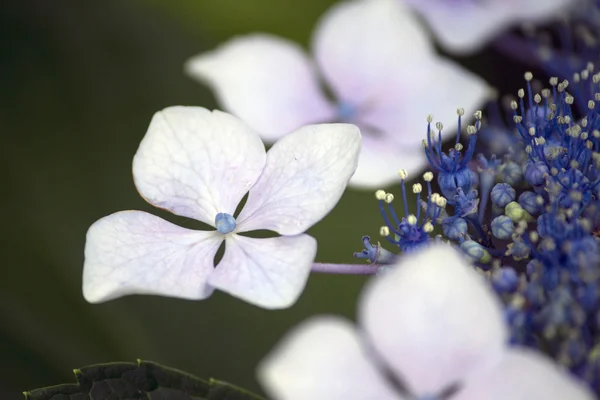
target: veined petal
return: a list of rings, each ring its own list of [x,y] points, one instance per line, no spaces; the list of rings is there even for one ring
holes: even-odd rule
[[[436,36],[443,48],[456,54],[464,54],[473,52],[478,50],[500,33],[512,25],[525,21],[540,21],[556,16],[570,4],[573,0],[492,0],[483,2],[466,0],[462,1],[432,0],[404,0],[415,8],[427,21],[429,26]]]
[[[403,400],[387,383],[369,358],[368,352],[363,348],[354,328],[349,322],[337,317],[317,317],[304,323],[289,334],[260,364],[258,370],[258,377],[266,391],[274,398],[281,400],[304,400],[308,399],[321,400]]]
[[[373,347],[415,396],[437,394],[455,384],[463,382],[468,375],[496,360],[498,355],[504,350],[507,334],[503,321],[500,304],[481,278],[458,251],[445,244],[438,244],[416,253],[405,254],[390,272],[373,281],[364,293],[359,316]]]
[[[353,176],[350,178],[349,186],[357,188],[380,189],[400,180],[397,172],[401,169],[406,169],[410,177],[425,170],[428,164],[425,153],[421,145],[411,147],[407,146],[401,146],[394,140],[387,135],[381,134],[372,134],[363,130],[361,151],[357,169]]]
[[[374,100],[381,91],[385,91],[389,80],[402,71],[405,65],[418,63],[421,58],[431,56],[434,52],[433,46],[425,29],[420,24],[415,15],[398,0],[356,0],[343,2],[332,7],[322,18],[317,27],[313,42],[313,49],[318,64],[327,81],[340,101],[358,106]]]
[[[210,111],[200,107],[186,107],[178,106],[167,108],[155,114],[134,158],[133,171],[136,186],[141,195],[153,205],[166,209],[176,214],[196,219],[214,226],[217,213],[227,213],[233,215],[241,199],[256,182],[262,171],[266,160],[264,146],[256,133],[235,117],[219,111]]]
[[[462,389],[451,399],[456,400],[478,400],[482,399],[491,400],[529,400],[533,399],[556,400],[591,400],[595,398],[582,383],[577,381],[566,371],[560,369],[553,361],[538,353],[525,349],[507,349],[500,362],[492,368],[478,371],[477,375],[468,380]]]
[[[346,124],[321,124],[306,126],[288,135],[277,142],[268,152],[266,166],[259,180],[249,193],[247,201],[238,218],[238,231],[242,232],[260,229],[272,230],[284,235],[295,235],[303,232],[330,212],[342,195],[350,178],[356,169],[360,148],[361,135],[357,126]]]
[[[211,295],[213,289],[205,282],[214,269],[213,260],[223,237],[215,232],[195,231],[179,227],[151,214],[139,211],[124,211],[112,214],[97,221],[88,230],[85,248],[85,257],[83,275],[83,293],[86,300],[93,303],[101,302],[131,294],[151,294],[191,299],[202,299]]]
[[[334,109],[324,96],[319,86],[313,66],[300,46],[288,40],[265,34],[254,34],[233,39],[211,52],[198,55],[187,62],[185,68],[189,75],[209,85],[214,89],[221,104],[226,110],[236,115],[260,132],[264,139],[271,142],[306,124],[330,121],[334,116]]]
[[[306,283],[312,263],[316,255],[317,245],[316,240],[310,236],[304,234],[299,236],[287,237],[263,238],[251,238],[238,235],[231,235],[227,237],[224,257],[209,278],[208,284],[212,286],[260,307],[271,309],[285,308],[291,306],[297,299],[301,293]]]
[[[444,136],[456,133],[457,116],[456,109],[460,107],[472,113],[484,104],[492,95],[492,90],[484,80],[455,63],[440,57],[432,57],[397,73],[395,77],[389,80],[386,89],[360,116],[360,121],[377,128],[408,150],[420,147],[422,140],[426,138],[427,127],[426,118],[429,114],[433,115],[435,121],[441,121],[445,127],[443,131]],[[465,125],[470,119],[468,115],[464,119]]]

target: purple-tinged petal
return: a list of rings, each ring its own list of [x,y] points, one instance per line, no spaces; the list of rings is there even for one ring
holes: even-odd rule
[[[190,299],[203,299],[211,295],[213,289],[205,282],[214,269],[214,257],[223,237],[215,232],[195,231],[179,227],[151,214],[139,211],[125,211],[112,214],[97,221],[88,230],[85,248],[85,257],[83,275],[83,294],[86,300],[93,303],[101,302],[131,294],[151,294]]]
[[[238,235],[227,236],[225,247],[225,254],[213,273],[209,278],[208,284],[250,303],[265,308],[272,309],[285,308],[294,304],[304,288],[310,272],[311,265],[316,255],[317,244],[315,239],[307,235],[288,237],[262,238],[251,238]]]
[[[566,371],[561,369],[551,360],[541,354],[525,349],[507,350],[500,361],[491,368],[480,370],[467,381],[463,387],[452,399],[457,400],[478,400],[482,399],[491,400],[530,400],[534,399],[553,400],[591,400],[595,398],[582,383],[577,381]]]
[[[300,46],[288,40],[265,34],[254,34],[233,39],[211,52],[201,54],[189,60],[185,67],[188,74],[212,87],[224,109],[239,117],[260,133],[265,140],[272,142],[286,134],[306,124],[330,121],[335,115],[333,107],[326,99],[319,86],[313,66]]]
[[[473,52],[478,50],[500,33],[511,26],[523,21],[538,22],[558,16],[571,4],[573,0],[495,0],[483,1],[461,0],[404,0],[415,8],[427,21],[429,26],[442,46],[447,50],[456,54],[464,54]]]
[[[437,394],[454,384],[462,382],[472,373],[494,361],[504,349],[507,333],[502,317],[500,304],[491,290],[458,251],[446,244],[437,244],[418,252],[404,255],[396,265],[386,274],[373,280],[364,293],[359,318],[374,348],[415,396]]]
[[[401,146],[389,136],[381,134],[373,134],[363,131],[362,134],[362,143],[357,170],[350,180],[349,186],[359,188],[380,189],[400,180],[397,172],[401,169],[406,169],[410,176],[414,176],[426,168],[428,162],[423,149],[421,145],[413,147]]]
[[[402,72],[405,65],[418,63],[421,58],[431,57],[434,50],[427,33],[413,13],[397,0],[357,0],[339,3],[331,8],[322,18],[317,27],[313,42],[313,49],[318,65],[337,98],[343,103],[347,103],[357,106],[376,100],[380,92],[386,91],[386,86],[392,77]]]
[[[257,181],[264,167],[266,160],[264,146],[256,133],[235,117],[219,111],[210,111],[200,107],[186,107],[179,106],[167,108],[155,114],[134,158],[133,165],[133,173],[136,186],[141,195],[150,203],[179,215],[196,219],[214,226],[217,213],[225,213],[233,215],[237,206],[242,198]]]
[[[237,220],[239,232],[263,229],[275,231],[283,235],[295,235],[305,231],[331,211],[342,195],[350,178],[356,169],[360,148],[361,137],[359,129],[355,125],[343,124],[322,124],[306,126],[288,135],[277,142],[268,152],[266,166],[259,180],[249,193],[248,199]]]
[[[388,85],[376,102],[366,108],[359,118],[359,122],[377,128],[402,146],[403,151],[411,151],[417,148],[421,149],[421,142],[426,136],[426,117],[431,113],[434,117],[434,121],[441,121],[444,125],[443,135],[455,134],[457,119],[456,109],[460,107],[471,113],[481,107],[492,95],[492,91],[485,81],[452,61],[433,57],[406,68],[388,80]]]
[[[274,398],[281,400],[403,400],[387,383],[369,358],[368,350],[364,348],[352,324],[340,318],[334,317],[317,317],[304,323],[289,334],[260,364],[258,370],[258,378],[267,392]]]

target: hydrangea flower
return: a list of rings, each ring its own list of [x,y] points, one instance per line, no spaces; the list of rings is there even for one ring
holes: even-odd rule
[[[445,50],[458,54],[463,54],[477,51],[507,28],[520,22],[539,22],[560,16],[575,0],[489,0],[482,1],[474,0],[403,0],[418,12],[425,19],[441,45]]]
[[[423,169],[427,161],[420,148],[422,124],[418,116],[433,113],[441,121],[454,121],[449,102],[474,110],[491,92],[483,80],[436,54],[430,39],[413,14],[396,0],[358,0],[338,3],[324,15],[315,31],[312,48],[317,68],[297,44],[268,34],[254,34],[233,39],[215,50],[192,58],[184,67],[191,76],[211,86],[224,109],[238,116],[261,134],[264,140],[271,142],[305,124],[332,121],[348,122],[359,126],[363,135],[362,151],[357,170],[350,183],[358,187],[378,188],[398,180],[395,171],[401,166],[411,173]],[[335,99],[329,100],[320,86],[322,80],[327,86]]]
[[[357,165],[360,148],[360,132],[355,126],[347,124],[327,124],[306,126],[281,139],[266,153],[258,134],[232,115],[197,107],[170,107],[155,114],[134,158],[133,171],[135,185],[142,196],[151,204],[180,216],[192,218],[217,228],[213,232],[186,229],[142,211],[121,211],[103,218],[93,224],[87,234],[83,280],[83,294],[89,302],[100,302],[131,294],[152,294],[191,299],[205,299],[217,288],[261,307],[278,308],[290,306],[297,298],[305,285],[317,248],[316,240],[303,232],[326,215],[338,201]],[[256,230],[271,230],[283,236],[258,239],[239,234]],[[226,246],[222,260],[215,267],[214,259],[219,247],[224,241]],[[248,197],[239,215],[234,214],[247,192]]]
[[[527,349],[508,347],[508,332],[503,320],[501,306],[491,290],[460,254],[449,245],[439,244],[405,256],[388,273],[374,279],[363,294],[358,315],[359,329],[339,317],[318,317],[296,329],[259,365],[259,377],[268,393],[278,400],[326,399],[331,400],[415,400],[448,399],[452,400],[509,399],[580,400],[593,398],[589,391],[541,354]]]

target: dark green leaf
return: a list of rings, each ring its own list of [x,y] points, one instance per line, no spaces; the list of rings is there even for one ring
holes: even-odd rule
[[[88,366],[74,371],[78,384],[65,384],[24,392],[26,400],[110,400],[133,399],[166,400],[261,400],[260,397],[245,390],[221,381],[212,379],[204,381],[182,371],[162,366],[155,363],[138,360],[138,363],[113,363]]]

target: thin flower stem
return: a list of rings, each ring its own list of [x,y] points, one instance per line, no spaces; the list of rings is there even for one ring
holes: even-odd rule
[[[337,274],[360,275],[371,275],[377,272],[381,265],[379,264],[347,264],[325,263],[313,263],[312,265],[311,272],[320,273]]]

